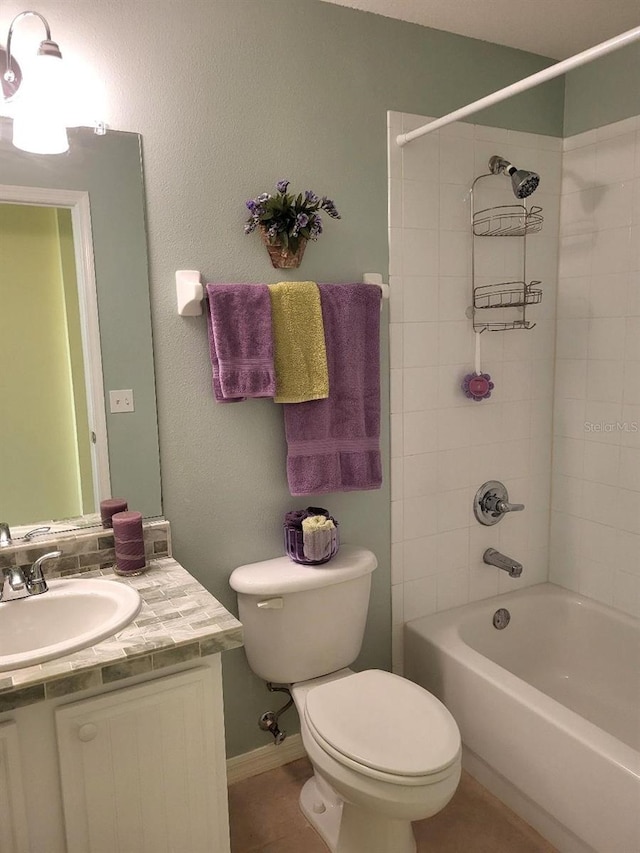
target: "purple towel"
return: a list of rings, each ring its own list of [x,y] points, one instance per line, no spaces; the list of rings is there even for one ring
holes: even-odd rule
[[[213,378],[213,389],[216,402],[238,402],[250,397],[273,397],[275,393],[275,375],[273,359],[270,294],[267,285],[227,284],[207,284],[208,304],[207,319]]]
[[[366,284],[319,284],[326,344],[330,394],[328,399],[284,405],[285,428],[288,446],[287,471],[290,494],[297,495],[381,488],[382,479],[379,439],[380,425],[380,366],[379,333],[381,290]]]

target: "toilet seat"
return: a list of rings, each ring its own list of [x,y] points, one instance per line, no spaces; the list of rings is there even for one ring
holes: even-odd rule
[[[453,717],[441,702],[421,687],[401,677],[379,670],[369,670],[322,684],[309,690],[306,696],[304,716],[309,732],[320,748],[341,763],[369,777],[396,784],[409,786],[431,784],[447,776],[459,762],[461,745],[459,731]]]

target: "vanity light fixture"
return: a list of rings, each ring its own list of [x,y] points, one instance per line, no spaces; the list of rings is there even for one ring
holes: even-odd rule
[[[49,24],[42,15],[34,11],[23,11],[11,21],[8,33],[6,49],[0,48],[0,67],[2,94],[5,102],[15,104],[13,115],[13,145],[21,150],[38,154],[55,154],[67,152],[69,146],[66,127],[63,115],[62,100],[66,86],[63,78],[64,68],[59,45],[52,40]],[[40,44],[36,56],[30,64],[24,76],[12,53],[11,45],[16,24],[26,17],[38,17],[45,27],[46,37]]]

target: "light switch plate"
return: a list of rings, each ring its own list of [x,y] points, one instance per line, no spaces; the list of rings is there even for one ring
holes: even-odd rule
[[[134,412],[134,399],[132,389],[126,389],[124,390],[113,390],[109,392],[110,404],[110,413]]]

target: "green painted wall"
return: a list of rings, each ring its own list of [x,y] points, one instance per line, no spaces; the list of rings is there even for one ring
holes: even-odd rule
[[[57,215],[56,209],[14,205],[0,205],[0,268],[2,272],[2,326],[0,335],[1,393],[3,408],[0,424],[0,445],[3,449],[2,472],[0,479],[0,515],[10,523],[19,523],[27,519],[50,518],[53,507],[57,518],[81,513],[80,481],[75,432],[73,390],[66,330],[65,290],[62,275]]]
[[[67,340],[73,399],[75,427],[75,442],[78,465],[79,488],[81,497],[80,514],[88,514],[96,511],[93,483],[90,434],[87,405],[87,399],[79,299],[75,260],[75,254],[71,213],[69,209],[58,208],[56,212],[56,223],[60,256],[60,263],[64,296]]]
[[[268,400],[223,407],[212,401],[204,320],[176,317],[173,281],[176,268],[200,269],[212,281],[276,281],[285,276],[272,269],[257,236],[243,235],[244,201],[288,176],[294,185],[333,196],[344,218],[329,224],[319,243],[309,246],[299,276],[327,281],[353,280],[366,271],[388,272],[387,218],[386,110],[440,115],[543,68],[550,59],[313,0],[153,0],[84,0],[81,15],[64,0],[43,0],[37,9],[49,18],[65,51],[82,59],[106,88],[109,124],[143,134],[149,237],[152,312],[165,515],[171,520],[175,556],[231,610],[237,606],[227,580],[234,566],[282,554],[280,522],[285,509],[319,501],[339,517],[344,540],[366,545],[378,555],[365,644],[358,666],[390,666],[390,537],[388,469],[388,337],[383,333],[385,487],[380,491],[325,496],[311,501],[290,498],[284,474],[285,452],[281,411]],[[233,756],[268,742],[255,723],[260,713],[276,703],[249,670],[241,649],[223,654],[228,752]],[[564,83],[556,81],[487,111],[474,120],[503,127],[562,136]],[[20,12],[17,0],[8,0],[4,15]],[[290,714],[282,725],[294,732],[295,722]]]
[[[640,44],[636,43],[573,71],[566,75],[565,98],[564,136],[569,136],[640,114]]]

